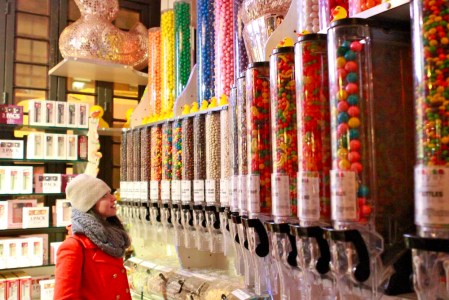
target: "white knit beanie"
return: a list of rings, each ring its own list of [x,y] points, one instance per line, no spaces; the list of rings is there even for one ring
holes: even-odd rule
[[[68,200],[70,200],[72,207],[82,212],[86,212],[94,206],[100,198],[102,198],[106,193],[111,192],[110,188],[105,182],[100,179],[84,174],[79,174],[72,180],[67,184],[66,191],[66,196]]]

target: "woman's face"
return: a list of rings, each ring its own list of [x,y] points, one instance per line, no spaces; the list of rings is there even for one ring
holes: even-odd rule
[[[111,216],[116,216],[116,200],[115,196],[108,192],[108,193],[98,200],[94,207],[95,211],[101,216],[104,218],[113,217]]]

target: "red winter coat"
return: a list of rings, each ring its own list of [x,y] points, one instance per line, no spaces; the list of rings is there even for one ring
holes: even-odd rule
[[[114,299],[127,300],[131,300],[131,298],[127,275],[122,258],[115,258],[105,253],[88,238],[84,235],[73,235],[62,243],[57,252],[57,260],[55,272],[55,280],[54,300],[110,300]]]

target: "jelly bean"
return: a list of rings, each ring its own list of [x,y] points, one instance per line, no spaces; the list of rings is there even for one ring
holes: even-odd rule
[[[172,126],[172,180],[179,180],[183,179],[182,176],[183,169],[182,158],[182,135],[183,137],[182,128],[182,120],[174,120]]]
[[[162,180],[162,132],[160,126],[156,125],[156,126],[151,127],[151,148],[150,146],[151,152],[151,180]]]
[[[175,42],[174,19],[174,12],[172,8],[161,13],[161,114],[167,114],[173,112],[175,87],[175,66],[174,61],[175,57],[174,48]]]
[[[162,180],[171,180],[172,178],[172,124],[168,122],[167,122],[162,125],[162,134],[161,139],[162,139],[161,143],[163,144],[161,146],[162,150],[161,160],[162,166]]]
[[[192,47],[190,42],[191,38],[190,34],[191,30],[191,26],[190,22],[191,18],[191,3],[181,0],[174,3],[174,15],[175,37],[175,88],[175,97],[178,97],[184,89],[190,76],[191,66],[191,53]]]
[[[182,180],[194,180],[194,162],[193,153],[194,149],[193,142],[193,122],[192,118],[184,118],[182,121]]]

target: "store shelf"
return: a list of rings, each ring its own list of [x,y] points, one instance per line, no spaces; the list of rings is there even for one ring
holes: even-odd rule
[[[0,124],[0,131],[10,131],[14,130],[27,131],[33,131],[44,130],[47,132],[62,132],[64,133],[68,131],[83,131],[87,132],[89,128],[72,128],[64,127],[46,126],[42,126],[22,125],[21,125]]]
[[[6,237],[19,235],[30,234],[51,233],[64,233],[67,231],[66,227],[43,227],[41,228],[26,228],[8,229],[4,229],[0,230],[0,237]]]
[[[0,158],[0,162],[18,163],[22,164],[20,163],[76,163],[87,162],[87,160],[67,160],[47,159],[10,159]]]
[[[14,268],[10,268],[2,269],[0,270],[0,274],[6,272],[8,272],[18,270],[29,269],[33,269],[49,267],[55,267],[55,264],[44,264],[46,265],[32,266],[27,266]]]
[[[139,71],[137,71],[130,66],[97,60],[93,60],[80,58],[65,58],[49,71],[49,75],[84,79],[91,80],[137,85],[147,85],[148,79],[147,74]]]
[[[354,17],[359,18],[372,19],[382,21],[382,20],[395,21],[403,21],[410,22],[410,0],[391,0],[393,1],[386,2],[364,11],[354,16]]]
[[[100,136],[121,136],[123,129],[121,128],[98,128],[97,131]]]
[[[10,197],[15,196],[19,197],[24,196],[60,196],[64,196],[65,198],[65,193],[22,193],[24,194],[16,193],[10,194],[0,193],[0,198]]]

